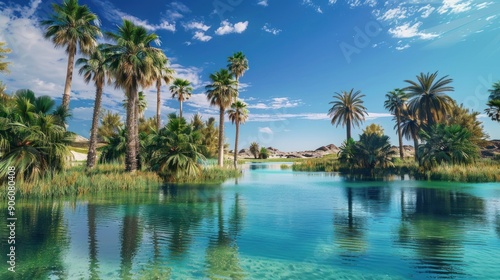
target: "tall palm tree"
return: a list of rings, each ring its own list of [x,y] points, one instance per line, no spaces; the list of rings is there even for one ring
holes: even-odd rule
[[[384,107],[392,113],[396,118],[396,123],[398,135],[399,142],[399,146],[400,158],[403,159],[404,157],[402,140],[401,127],[401,116],[402,110],[404,110],[407,98],[405,92],[400,89],[396,89],[391,91],[386,94],[386,99],[384,103]]]
[[[453,99],[446,94],[447,92],[454,91],[454,88],[448,85],[453,81],[446,76],[439,79],[437,79],[438,72],[430,74],[430,73],[425,74],[421,73],[417,77],[417,82],[409,80],[404,80],[411,85],[403,89],[407,94],[409,102],[408,105],[411,111],[415,112],[419,119],[428,126],[431,126],[437,122],[441,121],[450,111],[454,103]]]
[[[96,88],[96,93],[94,107],[88,152],[86,165],[87,169],[91,169],[95,166],[97,159],[97,138],[99,118],[101,107],[102,96],[104,84],[107,78],[109,84],[110,81],[111,83],[108,71],[108,65],[105,54],[101,50],[103,46],[101,45],[95,49],[88,59],[86,58],[81,58],[76,61],[76,65],[80,65],[79,74],[83,75],[84,81],[88,84],[92,79]]]
[[[248,111],[247,106],[248,105],[243,102],[238,100],[237,102],[233,103],[227,113],[228,113],[229,118],[236,127],[235,145],[234,150],[234,167],[236,170],[237,166],[238,145],[239,131],[239,126],[240,124],[244,124],[248,117]]]
[[[127,110],[126,122],[127,138],[125,167],[126,171],[135,172],[138,165],[138,117],[137,111],[138,101],[138,91],[139,87],[146,88],[152,85],[155,81],[156,66],[166,57],[160,49],[152,47],[151,44],[159,39],[155,33],[150,33],[143,27],[137,26],[128,20],[124,20],[117,33],[105,33],[109,38],[115,41],[116,45],[108,45],[106,51],[110,53],[110,69],[115,79],[115,87],[124,89],[127,100]]]
[[[421,127],[421,123],[418,117],[414,113],[407,109],[402,111],[401,118],[401,134],[408,140],[413,139],[414,143],[414,153],[415,161],[418,162],[419,158],[418,152],[419,140],[419,135]]]
[[[9,62],[2,62],[3,59],[5,59],[5,55],[2,54],[10,53],[11,51],[12,50],[8,48],[4,48],[5,42],[0,42],[0,73],[4,72],[8,72],[8,66]]]
[[[234,76],[236,80],[236,87],[237,95],[235,99],[235,103],[237,99],[239,92],[239,78],[243,76],[245,72],[249,69],[248,62],[248,61],[245,56],[242,52],[237,52],[228,58],[228,63],[227,67]]]
[[[361,99],[366,96],[359,91],[354,92],[354,89],[352,89],[348,92],[343,90],[342,93],[337,93],[333,96],[334,100],[328,104],[334,104],[329,110],[328,115],[332,118],[331,123],[337,125],[342,124],[342,126],[346,126],[347,132],[347,139],[351,139],[351,126],[359,126],[365,119],[365,115],[367,115],[366,109],[363,105],[364,101]]]
[[[79,5],[77,0],[64,0],[62,4],[52,4],[54,12],[49,19],[41,21],[41,24],[46,27],[44,36],[48,39],[52,39],[55,47],[66,47],[66,51],[68,55],[68,59],[66,79],[62,103],[62,106],[67,109],[69,108],[71,85],[74,65],[74,61],[77,49],[84,54],[90,54],[97,45],[96,37],[101,36],[100,28],[98,26],[98,17],[85,5]]]
[[[170,90],[172,94],[172,98],[177,98],[180,104],[180,112],[179,117],[182,118],[182,104],[185,100],[189,99],[192,93],[193,89],[190,85],[190,82],[187,80],[179,78],[175,79],[172,86],[170,86]]]
[[[233,100],[237,94],[236,83],[231,74],[227,69],[222,69],[210,75],[210,78],[212,83],[206,86],[207,99],[209,100],[211,106],[218,106],[220,110],[219,128],[218,149],[218,165],[223,168],[224,142],[224,117],[225,109],[231,105]]]
[[[166,84],[170,84],[172,82],[174,73],[175,73],[174,69],[168,67],[168,59],[164,59],[166,60],[159,61],[159,65],[157,66],[156,73],[156,86],[157,92],[156,123],[156,127],[157,131],[159,131],[161,127],[161,90],[162,82],[163,80]]]

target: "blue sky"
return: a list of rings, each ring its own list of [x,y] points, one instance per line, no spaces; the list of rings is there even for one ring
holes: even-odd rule
[[[339,146],[345,138],[345,128],[332,126],[327,115],[334,93],[353,88],[362,91],[369,115],[362,127],[353,129],[353,135],[358,135],[365,126],[374,123],[382,125],[394,145],[398,143],[392,118],[383,107],[384,96],[388,91],[406,86],[405,79],[414,80],[419,73],[439,71],[439,76],[447,75],[453,79],[454,92],[448,94],[469,108],[482,113],[492,84],[500,79],[500,2],[484,0],[418,0],[404,1],[352,0],[285,0],[137,1],[81,0],[80,4],[86,4],[99,16],[103,30],[114,31],[124,17],[160,35],[161,46],[179,77],[189,79],[195,88],[192,98],[185,103],[184,115],[189,118],[198,111],[205,118],[218,115],[217,108],[209,107],[204,91],[209,74],[227,65],[227,57],[237,51],[243,51],[248,59],[250,68],[240,80],[242,89],[239,96],[249,105],[250,115],[248,122],[241,127],[240,147],[247,147],[253,140],[266,147],[271,146],[284,150],[306,150],[333,143]],[[0,41],[5,41],[13,51],[7,59],[12,62],[10,74],[0,74],[9,91],[28,87],[39,94],[49,95],[60,100],[63,91],[67,57],[62,49],[55,49],[50,41],[44,39],[38,22],[51,12],[51,1],[0,1]],[[86,86],[81,76],[74,75],[71,102],[73,114],[69,129],[85,136],[89,134],[95,92],[92,84]],[[109,85],[105,90],[104,108],[122,113],[123,92]],[[178,110],[179,105],[164,85],[162,95],[162,117]],[[482,115],[481,120],[491,139],[500,139],[499,125]],[[153,116],[155,112],[155,89],[146,89],[148,104],[146,116]],[[234,146],[234,126],[226,122],[226,141]]]

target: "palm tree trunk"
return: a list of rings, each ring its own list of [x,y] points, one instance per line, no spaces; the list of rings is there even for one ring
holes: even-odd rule
[[[97,142],[97,135],[99,116],[101,105],[103,87],[103,82],[99,82],[96,86],[96,95],[92,122],[91,133],[90,138],[89,149],[87,157],[87,161],[86,165],[87,169],[91,169],[95,167],[97,156],[96,150]]]
[[[348,118],[347,123],[347,139],[345,140],[349,140],[351,137],[352,139],[351,134],[351,122]]]
[[[65,109],[69,109],[70,96],[71,86],[73,74],[74,64],[74,60],[76,52],[76,45],[70,45],[68,49],[68,58],[67,71],[65,85],[62,101],[62,105]]]
[[[87,206],[88,224],[89,251],[90,267],[89,266],[90,277],[93,279],[98,279],[98,271],[99,265],[97,257],[98,251],[97,245],[96,230],[96,216],[95,205],[89,203]]]
[[[180,102],[180,117],[182,120],[182,102],[183,104],[182,100],[178,102]]]
[[[157,131],[159,131],[161,126],[160,112],[161,98],[161,83],[157,83],[157,100],[156,117],[156,121]]]
[[[418,139],[415,134],[413,137],[414,141],[414,154],[415,162],[418,162],[419,161],[418,150]]]
[[[135,172],[137,169],[137,155],[135,139],[134,135],[135,129],[134,123],[136,122],[135,108],[134,104],[136,103],[137,99],[137,89],[127,89],[128,100],[127,105],[126,128],[126,147],[125,170],[128,172]]]
[[[236,135],[235,139],[234,156],[234,167],[236,170],[237,166],[237,162],[238,148],[239,128],[239,121],[240,120],[236,119]]]
[[[136,154],[137,160],[136,158],[137,165],[137,169],[141,170],[142,166],[142,163],[140,157],[140,150],[139,131],[139,118],[144,118],[140,115],[144,112],[139,112],[139,99],[137,95],[137,100],[135,104],[134,103],[135,108],[135,112],[134,131],[134,135],[136,146]]]
[[[225,111],[223,107],[220,107],[220,111],[219,128],[219,136],[218,143],[219,147],[218,154],[218,165],[221,167],[223,167],[224,145],[224,115]]]
[[[400,118],[400,113],[399,109],[397,110],[396,111],[397,125],[398,131],[399,145],[400,157],[402,161],[404,159],[403,146],[402,141],[402,137],[400,123],[401,123]]]

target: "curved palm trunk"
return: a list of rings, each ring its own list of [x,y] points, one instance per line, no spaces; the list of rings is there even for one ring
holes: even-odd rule
[[[237,118],[235,125],[236,123],[236,135],[235,140],[234,157],[234,167],[236,170],[237,166],[237,162],[238,148],[239,128],[239,121]]]
[[[160,112],[161,98],[161,83],[157,83],[157,100],[156,117],[156,121],[157,131],[159,131],[161,126]]]
[[[401,122],[400,117],[400,113],[399,108],[396,112],[397,125],[399,142],[399,147],[400,157],[403,161],[404,157],[403,148],[402,139],[401,128],[400,126]]]
[[[127,108],[126,123],[126,146],[125,169],[128,172],[135,172],[137,169],[137,162],[136,139],[134,136],[135,132],[135,128],[134,123],[136,123],[135,107],[134,105],[137,101],[137,89],[130,89],[127,94],[128,96]]]
[[[74,62],[76,51],[76,45],[70,45],[68,51],[68,58],[67,71],[65,85],[62,101],[62,105],[65,109],[69,110],[70,95],[72,79],[73,76]]]
[[[99,82],[96,86],[96,93],[95,104],[93,114],[92,124],[91,131],[89,147],[87,158],[87,162],[86,165],[87,169],[91,169],[95,167],[96,162],[97,158],[96,148],[97,144],[97,134],[99,117],[99,113],[101,106],[103,87],[103,82]]]
[[[347,121],[347,139],[345,140],[349,140],[351,137],[352,139],[351,134],[351,122],[349,118]]]
[[[92,279],[97,279],[99,274],[98,272],[99,266],[97,257],[98,251],[97,245],[96,230],[96,216],[95,205],[89,203],[87,206],[88,222],[88,227],[89,249],[89,253],[90,265],[89,269],[90,275]]]
[[[218,153],[218,166],[223,167],[224,146],[224,115],[225,109],[222,107],[220,107],[220,111],[219,128],[219,135],[218,144],[219,148]]]

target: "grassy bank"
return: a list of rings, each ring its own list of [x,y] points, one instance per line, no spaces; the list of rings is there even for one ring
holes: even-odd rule
[[[114,164],[101,164],[91,171],[86,171],[84,165],[77,165],[59,173],[50,174],[31,182],[16,179],[16,189],[18,197],[51,198],[69,196],[76,196],[109,192],[114,191],[136,191],[159,187],[166,182],[154,172],[148,171],[138,171],[133,174],[124,171],[122,165]],[[228,179],[241,176],[241,171],[230,168],[209,167],[202,170],[200,174],[196,177],[186,177],[180,178],[174,183],[199,183],[218,184],[223,182]],[[2,182],[2,187],[0,191],[0,197],[7,197],[7,189],[6,182]]]
[[[471,165],[444,165],[438,166],[429,170],[425,170],[421,168],[411,159],[407,159],[403,161],[395,158],[393,167],[369,169],[354,169],[341,164],[336,158],[321,158],[317,159],[309,159],[299,162],[294,163],[291,169],[295,171],[316,172],[339,172],[345,175],[360,175],[377,177],[395,175],[409,175],[419,180],[453,181],[454,182],[500,182],[500,161],[482,159]]]

